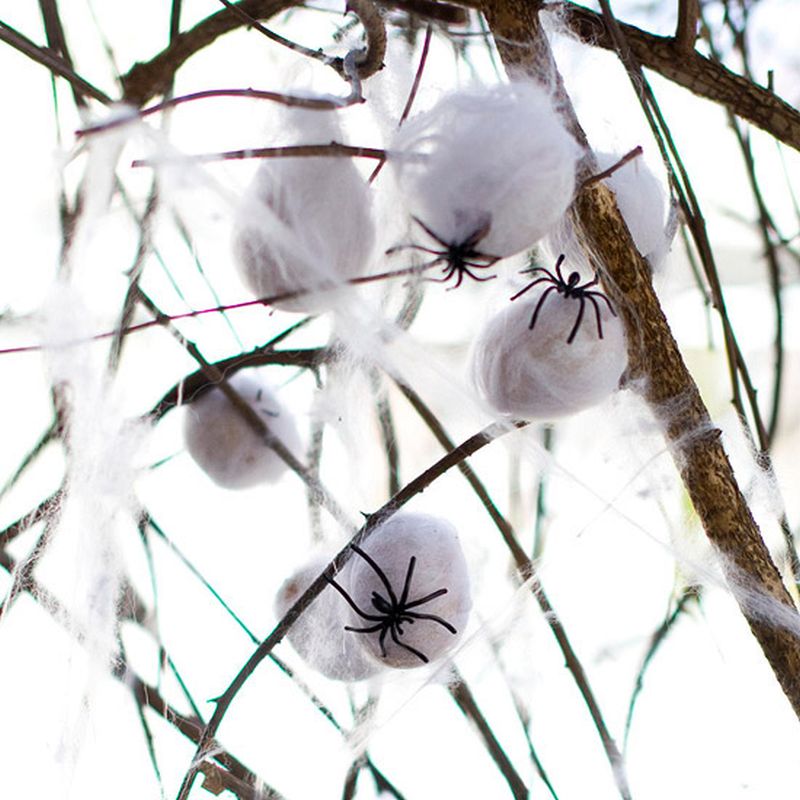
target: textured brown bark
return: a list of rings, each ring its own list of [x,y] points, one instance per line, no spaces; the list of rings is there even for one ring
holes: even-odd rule
[[[603,183],[591,183],[579,191],[572,209],[577,229],[597,258],[605,288],[614,299],[626,326],[629,348],[629,387],[640,392],[661,424],[674,459],[706,534],[720,555],[723,569],[738,603],[796,714],[800,717],[800,640],[787,629],[774,624],[780,610],[793,620],[797,613],[739,488],[720,439],[672,335],[651,283],[649,264],[638,254],[611,192]],[[485,11],[501,56],[512,74],[524,71],[532,78],[553,85],[553,66],[548,44],[540,29],[536,6],[521,0],[491,0]],[[569,101],[562,96],[562,108],[572,130],[581,130]],[[762,608],[769,599],[778,604],[767,617]]]

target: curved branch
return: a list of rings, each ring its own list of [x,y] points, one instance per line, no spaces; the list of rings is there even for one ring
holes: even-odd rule
[[[247,25],[247,18],[255,20],[270,18],[296,5],[292,0],[242,0],[234,6],[238,13],[232,14],[230,9],[224,8],[203,20],[189,30],[174,37],[169,46],[148,61],[136,63],[121,79],[124,101],[140,107],[156,96],[164,93],[171,84],[178,69],[193,55],[210,45],[220,36]],[[350,0],[346,8],[357,15],[367,31],[368,47],[363,57],[357,61],[358,77],[363,80],[382,68],[386,45],[386,35],[381,16],[369,0]],[[330,59],[330,64],[344,77],[344,61],[340,58]]]
[[[174,78],[176,72],[190,57],[211,44],[220,36],[243,26],[244,22],[224,8],[218,12],[206,18],[189,30],[174,37],[169,46],[147,62],[138,62],[121,78],[124,100],[138,107],[167,90]],[[244,0],[236,5],[247,15],[256,19],[269,18],[295,5],[291,0]]]
[[[733,72],[720,63],[710,59],[693,50],[686,50],[672,37],[657,36],[630,25],[619,22],[628,46],[638,62],[678,85],[701,97],[723,105],[737,116],[745,119],[794,149],[800,150],[800,112],[772,92]],[[568,2],[557,3],[558,9],[563,12],[562,21],[582,43],[614,50],[614,42],[600,14]]]

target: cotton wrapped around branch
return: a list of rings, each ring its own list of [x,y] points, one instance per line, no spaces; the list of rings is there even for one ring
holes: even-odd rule
[[[286,464],[248,424],[239,411],[218,387],[205,392],[187,407],[184,420],[184,437],[189,454],[207,475],[219,486],[230,489],[244,489],[266,482],[276,481],[286,470]],[[259,415],[272,433],[293,453],[299,456],[301,452],[300,439],[293,417],[278,400],[274,393],[260,378],[239,372],[227,381]]]
[[[487,88],[455,92],[442,99],[435,107],[404,125],[391,148],[398,179],[410,212],[446,243],[457,244],[465,242],[488,223],[488,230],[475,247],[488,256],[505,257],[521,252],[543,237],[565,212],[572,199],[575,186],[575,166],[582,150],[563,126],[548,94],[541,88],[525,81]]]
[[[266,297],[306,289],[333,288],[366,272],[375,241],[375,231],[369,187],[349,157],[270,158],[262,163],[238,211],[233,240],[233,251],[242,280],[257,297]],[[276,307],[286,310],[312,313],[326,310],[334,302],[329,292],[308,294],[274,303]],[[337,137],[338,128],[329,122],[317,140],[326,144]],[[313,126],[306,135],[314,137]]]
[[[575,413],[599,403],[617,389],[627,362],[625,335],[621,322],[611,312],[605,302],[593,303],[584,297],[584,315],[572,342],[568,343],[579,313],[581,300],[576,297],[564,297],[548,283],[542,283],[492,318],[478,337],[473,350],[472,371],[474,381],[482,397],[499,413],[525,419],[551,419]],[[534,329],[529,326],[538,305],[539,309]],[[600,315],[602,338],[598,334],[596,312]],[[539,307],[544,292],[550,292]]]

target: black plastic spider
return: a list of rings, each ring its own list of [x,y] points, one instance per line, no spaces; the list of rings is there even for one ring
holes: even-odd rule
[[[400,647],[412,653],[424,663],[428,663],[429,659],[425,654],[400,640],[403,635],[403,624],[413,624],[417,620],[429,620],[442,626],[453,634],[457,633],[456,628],[440,617],[411,610],[447,593],[447,588],[443,588],[412,601],[408,599],[416,561],[415,555],[410,558],[402,592],[398,598],[386,575],[376,561],[360,548],[353,545],[353,551],[366,561],[382,582],[386,590],[388,598],[373,590],[371,601],[378,614],[368,613],[360,609],[344,588],[332,578],[326,579],[344,598],[355,612],[361,617],[376,624],[361,628],[345,626],[345,630],[356,633],[368,634],[380,632],[379,642],[383,658],[387,655],[385,644],[386,636],[390,635],[393,642]]]
[[[445,261],[442,278],[427,278],[427,280],[445,283],[456,275],[456,283],[447,290],[458,288],[461,284],[465,275],[479,282],[483,282],[493,279],[496,275],[481,277],[470,270],[475,269],[487,269],[500,260],[500,256],[494,256],[483,253],[476,249],[481,240],[485,238],[490,229],[490,220],[488,219],[462,242],[454,243],[445,241],[416,216],[412,216],[413,220],[436,242],[444,249],[438,250],[415,244],[398,245],[385,252],[389,254],[408,249],[418,250],[436,256],[433,260],[421,266],[419,270],[425,270]]]
[[[538,315],[548,295],[554,291],[566,298],[574,298],[580,301],[579,311],[574,325],[567,339],[567,345],[572,343],[581,324],[584,314],[587,299],[593,304],[595,312],[599,339],[603,338],[600,310],[597,298],[601,298],[607,305],[612,315],[616,317],[616,312],[607,296],[602,291],[590,290],[590,287],[597,285],[599,280],[596,273],[593,280],[579,286],[580,274],[575,271],[571,272],[566,280],[561,270],[561,265],[565,259],[565,255],[561,253],[555,265],[555,274],[544,268],[538,267],[522,270],[532,274],[539,272],[544,273],[544,277],[538,278],[526,286],[510,298],[513,301],[535,286],[542,283],[548,283],[553,284],[542,293],[536,306],[529,325],[529,329],[533,329],[536,323]]]

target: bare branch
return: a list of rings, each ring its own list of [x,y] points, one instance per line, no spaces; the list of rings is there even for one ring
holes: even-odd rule
[[[720,104],[795,149],[800,151],[800,112],[769,90],[729,70],[721,64],[703,56],[693,50],[688,53],[676,49],[673,37],[656,36],[631,25],[619,23],[631,52],[642,66],[652,70],[699,96]],[[586,44],[614,50],[613,40],[606,28],[601,15],[580,6],[565,2],[557,5],[564,13],[563,20],[574,35]]]
[[[700,10],[698,0],[678,0],[678,17],[675,36],[675,48],[684,53],[688,53],[694,49],[697,36],[697,27],[699,19]]]

